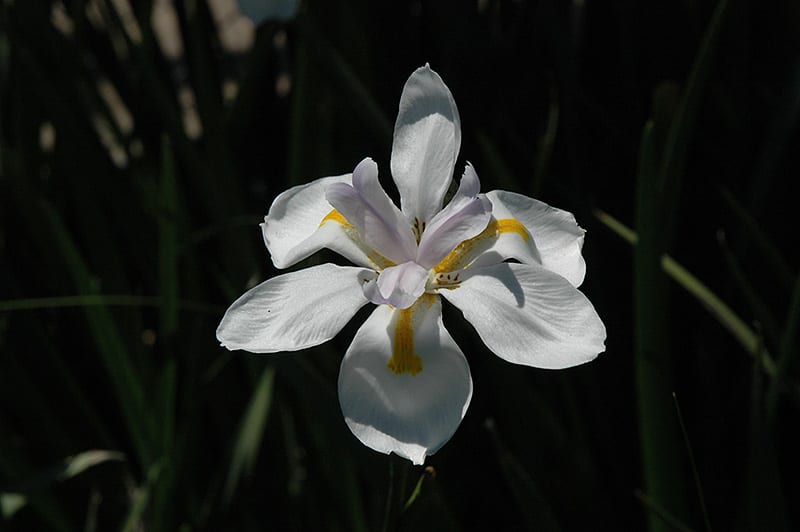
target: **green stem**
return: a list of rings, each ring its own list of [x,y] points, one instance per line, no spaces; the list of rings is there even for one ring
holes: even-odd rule
[[[389,457],[389,477],[386,500],[384,510],[384,515],[381,530],[383,532],[393,532],[397,530],[400,515],[404,509],[404,504],[409,465],[406,460],[391,454]]]

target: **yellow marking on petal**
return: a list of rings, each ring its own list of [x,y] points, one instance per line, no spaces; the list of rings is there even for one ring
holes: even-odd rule
[[[387,365],[395,374],[410,373],[413,377],[422,371],[422,361],[420,357],[414,353],[413,322],[413,308],[399,310],[399,315],[395,327],[395,336],[392,356]]]
[[[365,242],[355,227],[336,209],[332,209],[320,222],[319,227],[323,226],[327,223],[332,221],[340,224],[346,234],[364,253],[378,271],[396,265],[396,264],[373,249]]]
[[[513,232],[516,233],[526,242],[530,241],[531,236],[530,234],[523,224],[514,218],[507,218],[503,219],[497,220],[497,230],[498,234]]]
[[[462,242],[457,246],[438,264],[433,268],[436,273],[453,271],[464,267],[475,258],[472,253],[476,247],[488,238],[496,238],[505,233],[516,233],[526,242],[530,241],[531,236],[523,224],[514,218],[505,218],[499,220],[491,219],[486,228],[478,235]]]
[[[396,310],[399,314],[395,326],[395,335],[392,356],[387,365],[395,374],[408,373],[414,377],[423,370],[422,359],[414,351],[414,331],[413,327],[414,313],[418,310],[420,305],[424,304],[430,307],[435,300],[435,296],[431,294],[423,294],[410,308]]]
[[[329,221],[333,221],[337,222],[346,227],[353,227],[346,219],[337,209],[333,209],[323,218],[319,225],[321,227]]]

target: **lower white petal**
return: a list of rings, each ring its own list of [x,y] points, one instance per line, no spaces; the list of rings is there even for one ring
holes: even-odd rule
[[[355,436],[368,447],[386,454],[393,452],[418,464],[424,463],[425,456],[435,453],[453,435],[465,414],[472,395],[472,381],[466,359],[443,325],[441,315],[441,300],[433,295],[423,295],[415,305],[405,310],[397,310],[384,305],[377,308],[357,333],[341,364],[339,379],[339,399],[347,424]]]
[[[577,225],[575,218],[571,213],[558,209],[526,196],[506,191],[495,190],[488,192],[487,196],[492,203],[492,212],[496,219],[508,218],[517,220],[523,224],[532,237],[544,267],[568,279],[573,286],[580,286],[585,276],[586,265],[581,253],[585,231]],[[521,256],[516,256],[512,247],[504,251],[503,246],[519,246],[518,237],[512,233],[500,236],[494,248],[506,258],[515,258],[526,263],[530,262]]]
[[[605,327],[589,300],[563,277],[537,265],[503,263],[484,268],[468,269],[462,272],[462,281],[456,289],[442,290],[441,294],[463,312],[464,316],[474,327],[487,346],[497,355],[510,362],[548,369],[559,369],[588,362],[605,350],[604,342],[606,337]]]
[[[366,280],[374,277],[375,273],[365,269],[324,264],[272,278],[251,289],[234,302],[225,314],[217,330],[217,339],[230,350],[241,349],[256,353],[267,353],[298,350],[321,344],[335,336],[361,307],[368,302],[363,293],[361,286]]]

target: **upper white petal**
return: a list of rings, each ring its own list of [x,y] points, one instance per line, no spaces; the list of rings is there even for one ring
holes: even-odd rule
[[[510,192],[495,190],[487,193],[487,197],[491,200],[494,218],[515,218],[524,225],[532,237],[544,267],[566,278],[574,286],[580,286],[585,276],[586,266],[581,253],[585,231],[577,225],[575,218],[571,213],[558,209],[526,196]],[[518,236],[510,233],[500,237],[491,250],[507,258],[515,258],[526,263],[525,257],[516,256],[515,250],[519,248]]]
[[[354,169],[352,186],[345,184],[332,184],[326,191],[326,198],[358,231],[367,244],[395,263],[401,263],[416,258],[416,243],[410,226],[401,213],[388,196],[379,183],[377,165],[367,157]]]
[[[413,332],[414,350],[422,359],[423,370],[416,375],[394,373],[387,365],[392,355],[396,334],[396,324],[400,311],[386,306],[378,306],[356,335],[342,362],[339,377],[339,399],[347,424],[356,437],[371,449],[388,454],[393,452],[418,464],[422,464],[426,456],[434,453],[453,435],[464,416],[472,396],[472,381],[466,359],[442,324],[440,298],[426,295],[413,308]]]
[[[321,178],[306,184],[293,187],[280,194],[274,201],[265,220],[261,225],[264,239],[276,267],[281,268],[289,267],[323,248],[329,248],[346,257],[356,264],[366,266],[371,264],[363,250],[350,238],[344,232],[342,226],[336,223],[326,224],[321,229],[320,224],[323,219],[333,208],[325,198],[325,190],[333,183],[350,183],[352,178],[351,174],[344,175]]]
[[[256,353],[268,353],[284,351],[293,351],[321,344],[335,336],[361,307],[368,302],[361,288],[361,284],[376,274],[370,270],[353,267],[342,267],[330,264],[323,264],[317,266],[278,276],[268,280],[249,290],[232,304],[225,314],[217,330],[217,338],[228,350],[241,349]]]
[[[479,195],[480,183],[474,168],[468,163],[458,189],[448,205],[431,219],[422,235],[419,245],[417,263],[429,268],[437,264],[449,254],[458,244],[475,236],[482,232],[486,227],[492,214],[492,204],[484,195]]]
[[[444,196],[450,184],[461,141],[460,121],[457,108],[451,93],[438,74],[427,65],[414,72],[405,84],[401,97],[397,120],[395,125],[391,158],[391,172],[400,193],[402,210],[411,223],[416,217],[420,223],[429,221],[441,208]]]
[[[558,369],[588,362],[605,350],[604,342],[606,337],[605,327],[589,300],[563,277],[536,265],[502,263],[484,268],[470,268],[462,272],[463,280],[457,289],[440,291],[442,295],[462,311],[466,319],[473,325],[484,342],[495,354],[510,362],[543,368]]]

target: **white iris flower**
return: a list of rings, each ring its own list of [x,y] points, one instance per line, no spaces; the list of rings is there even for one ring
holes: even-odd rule
[[[577,289],[585,275],[585,263],[581,255],[584,233],[571,214],[522,195],[499,190],[481,194],[478,175],[468,163],[453,199],[442,209],[460,146],[460,120],[453,97],[441,78],[427,65],[413,72],[403,89],[393,139],[390,171],[401,196],[401,209],[394,204],[378,182],[377,165],[367,157],[349,174],[327,177],[286,190],[275,199],[261,228],[275,267],[287,268],[325,247],[335,251],[359,266],[324,264],[274,277],[246,292],[226,311],[216,335],[224,347],[260,353],[301,350],[332,339],[362,306],[370,302],[378,305],[356,334],[341,363],[338,386],[340,404],[348,427],[361,442],[378,452],[398,454],[419,465],[451,438],[464,416],[472,395],[472,380],[465,356],[442,324],[441,295],[460,310],[492,352],[509,362],[542,368],[565,368],[590,361],[604,350],[605,327],[589,300]]]

